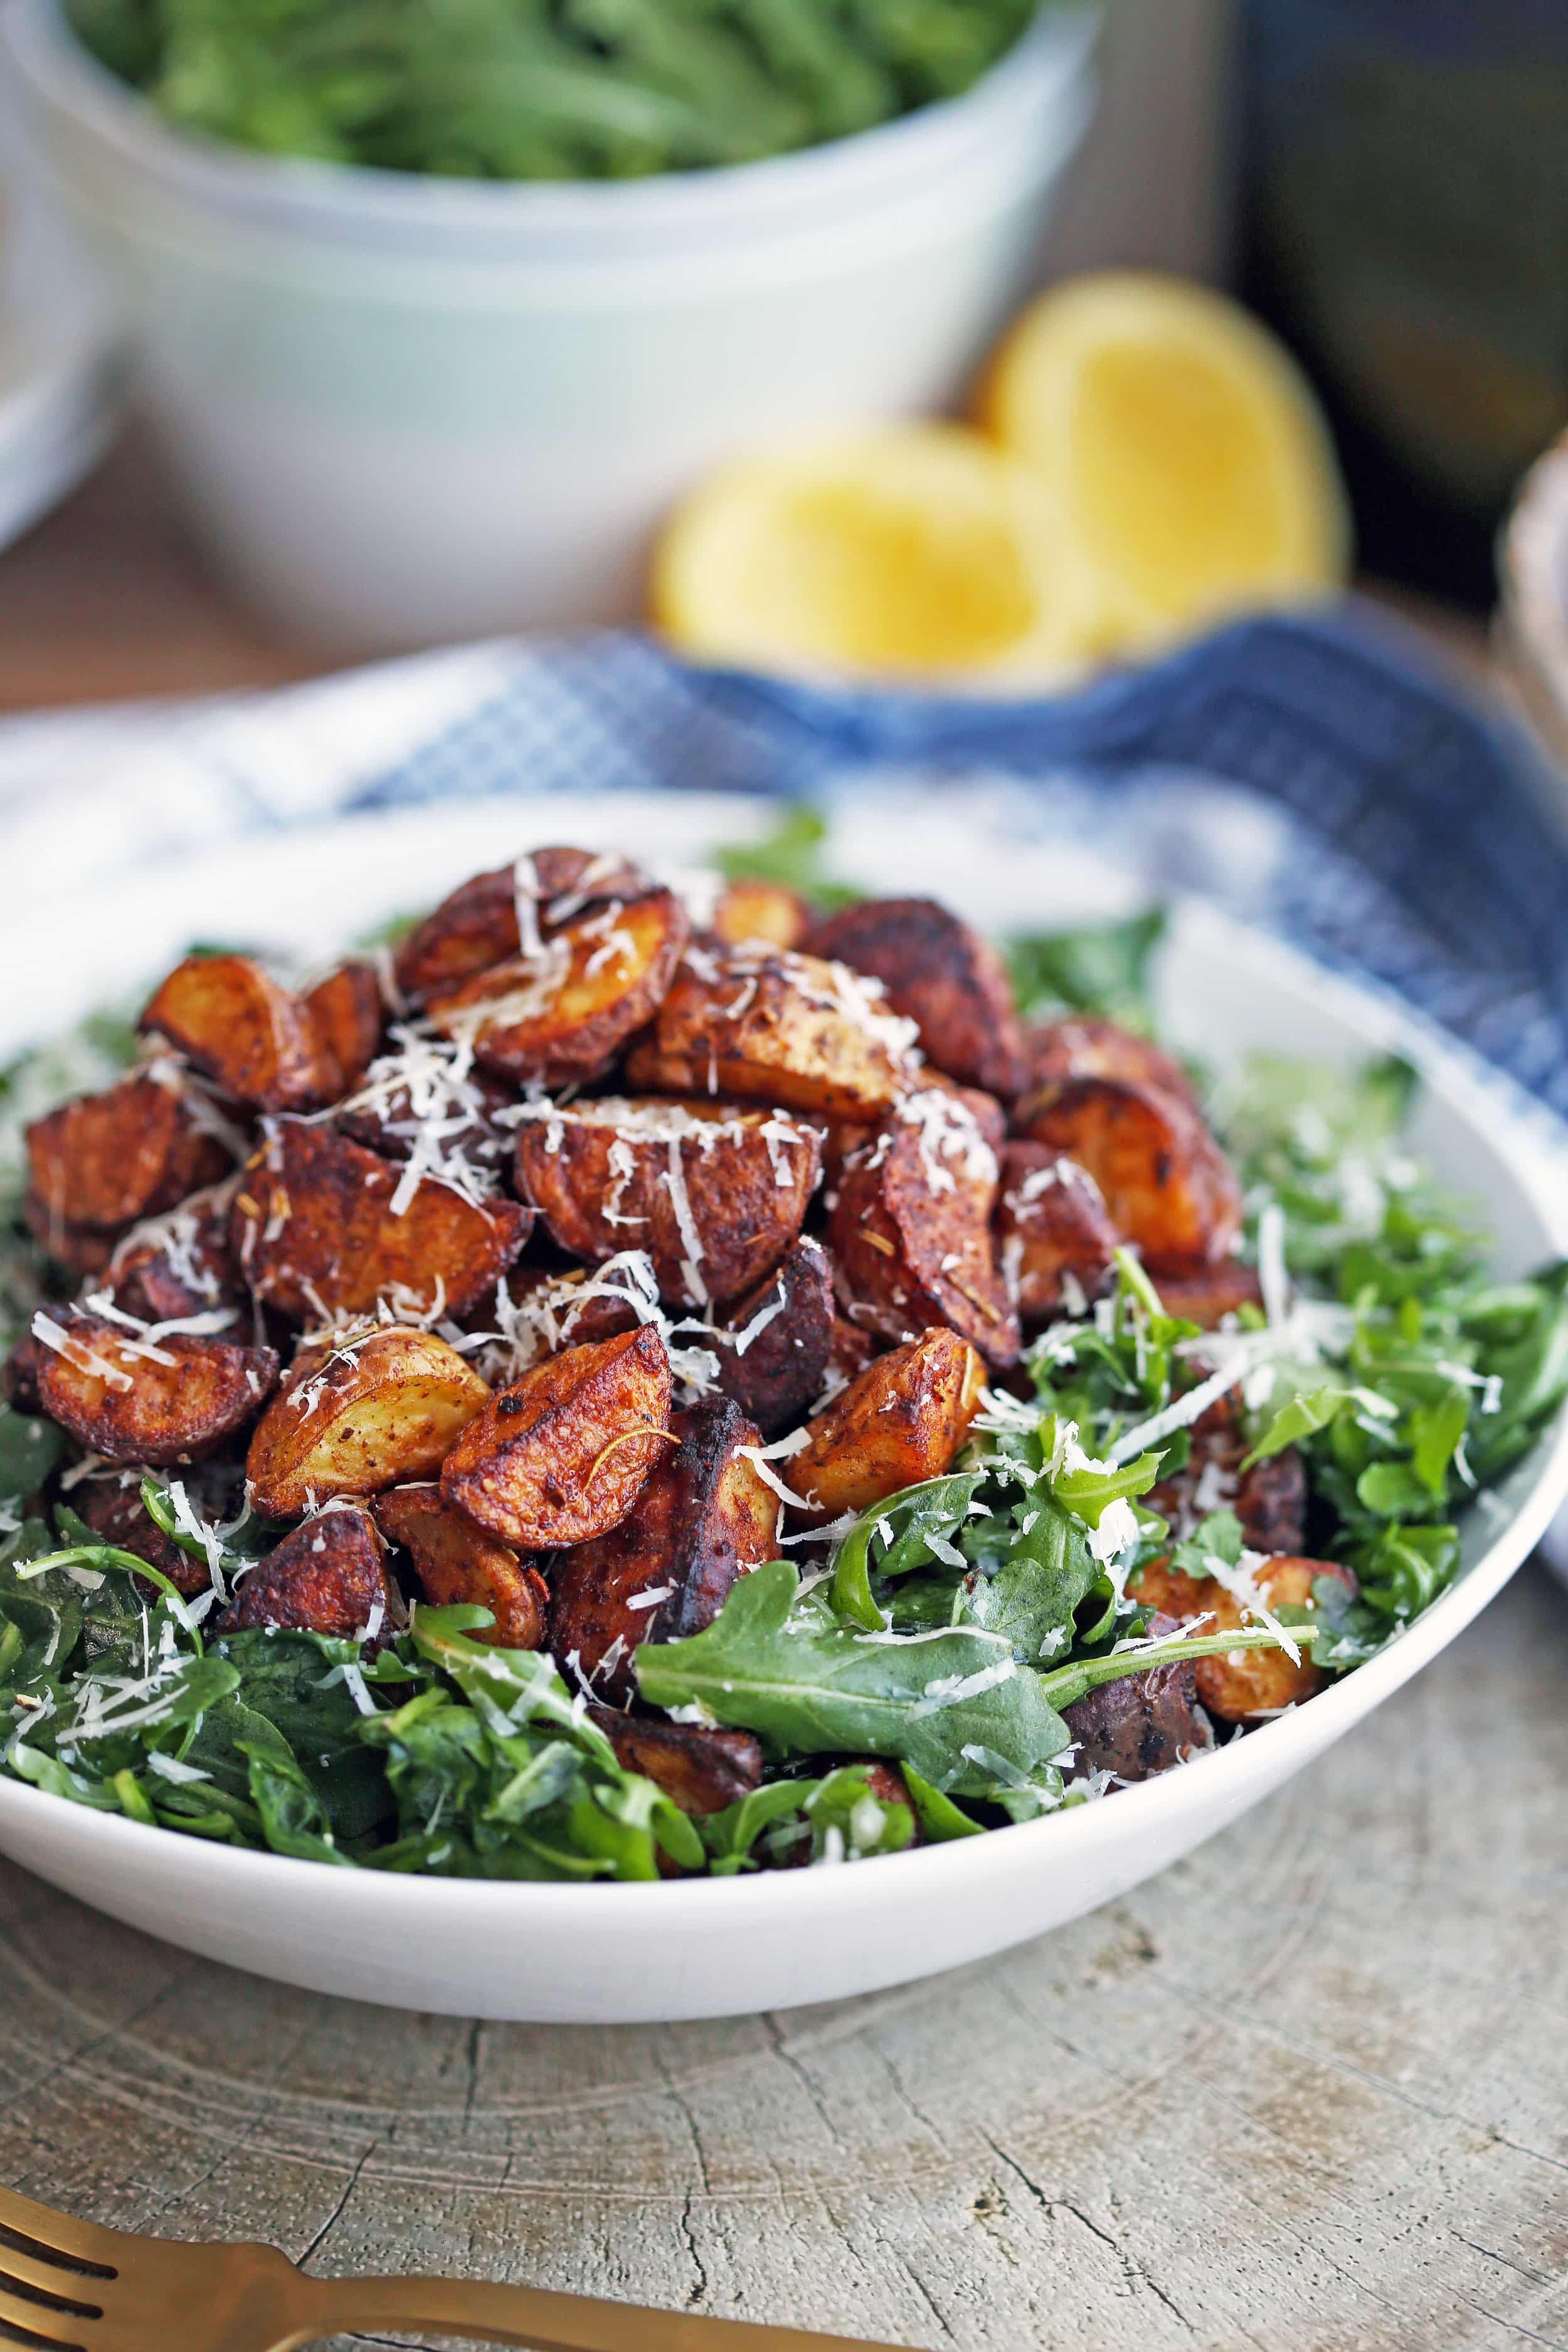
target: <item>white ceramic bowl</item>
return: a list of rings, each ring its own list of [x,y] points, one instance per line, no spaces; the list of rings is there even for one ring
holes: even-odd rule
[[[857,1865],[721,1880],[580,1886],[473,1884],[356,1873],[207,1845],[0,1780],[0,1851],[114,1916],[200,1953],[311,1989],[416,2009],[507,2019],[615,2022],[731,2013],[847,1996],[942,1970],[1054,1927],[1128,1890],[1233,1821],[1357,1724],[1458,1634],[1532,1549],[1568,1488],[1568,1431],[1559,1423],[1465,1528],[1464,1570],[1455,1587],[1376,1659],[1294,1712],[1161,1779],[1049,1820]],[[157,976],[196,932],[313,952],[389,912],[425,906],[458,878],[542,840],[570,838],[672,864],[757,821],[732,798],[526,798],[253,840],[186,863],[162,861],[72,905],[71,954],[61,956],[58,920],[14,919],[0,940],[0,1056]],[[1413,1141],[1449,1182],[1481,1203],[1498,1234],[1500,1267],[1518,1273],[1568,1246],[1568,1202],[1490,1081],[1393,1004],[1327,975],[1268,939],[1191,904],[1179,909],[1160,976],[1163,1015],[1173,1035],[1219,1064],[1255,1047],[1343,1063],[1397,1047],[1426,1075]],[[843,826],[843,870],[874,870],[889,890],[931,886],[971,919],[1002,929],[1125,911],[1129,893],[1116,876],[1046,841],[997,840],[954,821],[952,796],[866,807]]]
[[[961,387],[1017,291],[1052,189],[1076,144],[1090,103],[1093,13],[1053,7],[970,94],[841,142],[757,164],[616,184],[467,184],[250,155],[177,135],[87,55],[64,28],[57,0],[6,0],[0,27],[44,171],[96,254],[130,336],[138,388],[196,528],[249,598],[292,629],[378,648],[628,615],[637,609],[648,535],[664,508],[718,458],[784,432],[944,404]]]

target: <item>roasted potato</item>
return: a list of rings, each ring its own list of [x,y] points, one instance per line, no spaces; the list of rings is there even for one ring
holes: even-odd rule
[[[434,1165],[463,1164],[487,1181],[498,1179],[510,1167],[514,1138],[497,1115],[515,1104],[516,1090],[472,1065],[465,1050],[444,1040],[421,1038],[402,1050],[377,1058],[356,1091],[332,1111],[331,1123],[334,1130],[388,1159],[403,1163],[418,1149],[435,1144]]]
[[[1028,1074],[1022,1034],[1006,971],[992,946],[936,901],[923,898],[877,898],[848,907],[815,927],[804,943],[808,953],[842,963],[883,983],[889,1009],[916,1022],[926,1061],[956,1081],[1009,1099],[1024,1088]]]
[[[1113,1254],[1119,1239],[1095,1181],[1080,1167],[1040,1144],[1015,1143],[1004,1148],[994,1221],[997,1254],[1005,1284],[1024,1325],[1034,1327],[1063,1313],[1079,1314],[1113,1284]]]
[[[831,1265],[821,1244],[807,1236],[798,1240],[776,1269],[729,1312],[726,1328],[716,1337],[721,1387],[768,1439],[797,1425],[824,1387],[832,1351],[835,1321]]]
[[[336,1068],[333,1098],[356,1089],[379,1047],[385,1018],[381,988],[374,965],[352,959],[335,967],[302,996],[303,1008]]]
[[[482,1302],[468,1320],[471,1331],[487,1336],[488,1345],[471,1359],[493,1385],[509,1385],[540,1360],[570,1347],[596,1342],[636,1329],[642,1319],[626,1289],[617,1282],[601,1286],[599,1269],[576,1267],[564,1270],[528,1265],[517,1267],[504,1279],[495,1298]]]
[[[1099,1077],[1122,1080],[1136,1086],[1151,1086],[1183,1099],[1201,1116],[1201,1108],[1188,1075],[1178,1062],[1147,1038],[1100,1016],[1080,1013],[1027,1029],[1025,1041],[1030,1090],[1037,1093],[1072,1078]]]
[[[247,1458],[247,1486],[258,1508],[270,1518],[296,1517],[331,1496],[370,1496],[403,1482],[428,1477],[438,1469],[456,1439],[489,1400],[489,1388],[446,1341],[423,1329],[392,1326],[352,1331],[333,1342],[300,1349],[282,1387],[252,1434]]]
[[[489,1293],[523,1246],[532,1225],[531,1210],[500,1199],[479,1206],[434,1179],[418,1179],[401,1205],[397,1196],[406,1181],[403,1169],[324,1127],[279,1118],[247,1170],[231,1212],[230,1238],[246,1279],[257,1298],[299,1323],[322,1323],[335,1317],[374,1314],[382,1302],[403,1315],[462,1314]]]
[[[947,1324],[999,1366],[1016,1361],[1021,1348],[1019,1324],[995,1262],[990,1220],[997,1188],[998,1160],[958,1098],[928,1089],[907,1098],[872,1147],[855,1155],[841,1172],[826,1228],[842,1302],[863,1327],[900,1343],[935,1324]]]
[[[178,1207],[135,1227],[115,1246],[107,1269],[107,1287],[117,1307],[147,1322],[157,1323],[198,1316],[218,1308],[248,1305],[244,1281],[228,1238],[229,1214],[236,1181],[193,1195]]]
[[[648,1034],[633,1046],[625,1063],[627,1083],[646,1091],[731,1096],[853,1119],[880,1120],[916,1081],[913,1025],[887,1013],[878,984],[816,958],[754,946],[723,950],[695,946],[688,950]]]
[[[306,1008],[249,957],[226,954],[186,958],[163,982],[140,1015],[139,1029],[162,1035],[230,1097],[265,1111],[308,1110],[331,1102],[340,1089],[338,1067]]]
[[[732,1299],[761,1279],[798,1235],[820,1171],[820,1138],[814,1128],[744,1106],[606,1097],[568,1106],[544,1105],[517,1130],[516,1188],[539,1212],[556,1244],[573,1255],[597,1263],[629,1246],[646,1250],[652,1260],[661,1297],[688,1307]]]
[[[1074,1779],[1098,1769],[1129,1783],[1153,1778],[1214,1744],[1213,1727],[1198,1700],[1195,1677],[1198,1661],[1160,1665],[1100,1686],[1063,1712],[1077,1748],[1072,1768]],[[1157,1614],[1149,1626],[1152,1635],[1176,1632],[1176,1620]]]
[[[569,1349],[540,1364],[491,1400],[462,1433],[442,1467],[442,1498],[500,1541],[526,1552],[580,1543],[607,1531],[626,1517],[670,1438],[668,1428],[671,1378],[665,1345],[655,1328],[646,1327],[605,1341]]]
[[[1192,1667],[1197,1698],[1212,1716],[1233,1724],[1276,1712],[1313,1696],[1325,1677],[1313,1663],[1310,1649],[1303,1648],[1298,1664],[1283,1650],[1245,1650],[1196,1659]],[[1198,1616],[1209,1621],[1195,1630],[1221,1633],[1258,1622],[1217,1578],[1194,1580],[1156,1560],[1129,1580],[1128,1595],[1180,1622]],[[1314,1586],[1322,1578],[1341,1585],[1349,1598],[1358,1590],[1353,1571],[1340,1563],[1288,1556],[1268,1557],[1253,1571],[1256,1588],[1267,1608],[1315,1607]]]
[[[26,1142],[31,1194],[40,1214],[39,1238],[62,1263],[70,1263],[54,1244],[50,1233],[81,1227],[113,1237],[133,1223],[172,1208],[192,1192],[222,1177],[231,1166],[230,1155],[200,1124],[182,1091],[172,1065],[165,1062],[99,1093],[69,1102],[27,1127]]]
[[[70,1502],[78,1516],[106,1543],[129,1551],[162,1573],[184,1597],[194,1600],[207,1590],[211,1580],[207,1563],[188,1554],[163,1534],[147,1513],[141,1499],[139,1471],[130,1469],[121,1474],[99,1474],[71,1494]],[[143,1580],[142,1590],[152,1590],[150,1580]]]
[[[579,1671],[609,1697],[630,1697],[637,1690],[630,1658],[640,1643],[683,1637],[710,1624],[731,1585],[746,1569],[774,1556],[780,1503],[743,1449],[760,1444],[760,1433],[729,1399],[716,1399],[674,1415],[670,1427],[679,1442],[651,1472],[629,1515],[607,1533],[560,1553],[552,1569],[548,1644],[558,1662],[576,1658]]]
[[[393,962],[398,988],[411,1003],[420,1003],[520,953],[519,903],[543,936],[588,905],[611,897],[629,901],[652,887],[645,872],[616,856],[568,847],[546,847],[516,860],[513,865],[476,876],[455,890],[400,943]]]
[[[1293,1446],[1241,1471],[1248,1447],[1230,1401],[1221,1398],[1193,1425],[1191,1454],[1185,1467],[1151,1490],[1143,1501],[1170,1522],[1176,1539],[1185,1539],[1205,1516],[1225,1509],[1234,1511],[1242,1528],[1244,1541],[1249,1549],[1268,1554],[1299,1554],[1305,1539],[1307,1486],[1304,1459]]]
[[[1161,1276],[1157,1287],[1165,1313],[1195,1323],[1207,1331],[1214,1329],[1246,1304],[1262,1308],[1261,1286],[1256,1270],[1236,1259],[1226,1259],[1218,1265]]]
[[[749,1733],[626,1716],[611,1707],[593,1706],[587,1718],[607,1736],[623,1768],[654,1780],[680,1809],[694,1817],[721,1811],[762,1784],[763,1754],[760,1743]]]
[[[360,1639],[371,1655],[384,1649],[406,1620],[400,1595],[386,1572],[384,1544],[368,1511],[359,1503],[333,1505],[293,1530],[245,1577],[231,1603],[216,1622],[218,1634],[269,1626],[310,1631],[346,1640]]]
[[[858,1512],[906,1486],[947,1471],[980,1407],[985,1370],[976,1351],[952,1330],[937,1326],[916,1340],[877,1359],[807,1427],[807,1447],[777,1465],[792,1492],[804,1499],[805,1517],[819,1522]]]
[[[812,919],[811,910],[797,894],[778,884],[745,879],[727,883],[715,904],[710,927],[713,935],[729,947],[756,942],[785,950],[799,948]]]
[[[108,1461],[163,1466],[203,1458],[256,1417],[276,1383],[279,1361],[272,1349],[242,1347],[221,1339],[171,1333],[154,1341],[70,1306],[50,1306],[35,1317],[34,1334],[42,1343],[36,1377],[40,1410]]]
[[[27,1229],[52,1264],[79,1280],[102,1275],[108,1266],[114,1248],[114,1236],[95,1227],[65,1223],[52,1217],[35,1194],[28,1192],[22,1202],[22,1215]]]
[[[489,1608],[494,1624],[473,1633],[474,1640],[512,1649],[538,1649],[542,1643],[549,1591],[538,1570],[478,1530],[463,1516],[443,1503],[436,1484],[405,1485],[375,1496],[371,1512],[384,1536],[407,1552],[425,1600],[433,1606],[466,1603]]]
[[[515,957],[429,999],[427,1015],[444,1034],[470,1041],[476,1060],[487,1069],[517,1085],[534,1079],[555,1086],[584,1080],[605,1068],[629,1035],[650,1021],[670,983],[688,937],[688,918],[678,897],[659,888],[629,902],[609,899],[563,925],[531,953]]]
[[[950,1118],[955,1129],[977,1128],[982,1138],[999,1158],[1007,1136],[1007,1116],[1003,1107],[993,1096],[975,1088],[960,1087],[940,1072],[922,1065],[915,1074],[910,1089],[912,1096],[940,1094],[955,1105]],[[845,1166],[856,1153],[874,1146],[884,1123],[831,1118],[822,1120],[824,1169],[831,1183],[836,1183]]]
[[[1019,1107],[1018,1125],[1024,1138],[1082,1165],[1098,1183],[1110,1221],[1123,1237],[1137,1245],[1157,1281],[1163,1270],[1182,1273],[1226,1259],[1241,1224],[1241,1197],[1237,1179],[1222,1151],[1187,1100],[1145,1085],[1120,1079],[1083,1077],[1051,1086]]]

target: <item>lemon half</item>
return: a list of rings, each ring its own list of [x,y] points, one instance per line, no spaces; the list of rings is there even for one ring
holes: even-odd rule
[[[1049,494],[1027,466],[974,431],[942,424],[896,424],[802,443],[722,467],[678,509],[657,547],[650,590],[653,620],[679,649],[703,661],[802,675],[1005,685],[1053,682],[1069,670],[1067,583]]]
[[[982,426],[1036,469],[1052,499],[1069,545],[1080,651],[1090,657],[1144,652],[1242,610],[1312,601],[1343,583],[1350,552],[1348,512],[1331,439],[1307,383],[1276,338],[1231,301],[1193,282],[1129,272],[1069,280],[1033,303],[1005,338],[983,381],[977,409]]]

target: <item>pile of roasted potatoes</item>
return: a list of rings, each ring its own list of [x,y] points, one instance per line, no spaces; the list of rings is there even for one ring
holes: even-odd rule
[[[827,1529],[954,1461],[989,1385],[1011,1383],[1031,1335],[1106,1292],[1118,1244],[1133,1244],[1173,1310],[1209,1325],[1257,1291],[1238,1257],[1239,1189],[1180,1067],[1147,1041],[1092,1017],[1024,1026],[992,947],[931,899],[870,899],[824,918],[783,887],[732,883],[694,920],[682,897],[621,858],[551,846],[468,881],[380,958],[345,961],[297,990],[240,953],[193,954],[164,979],[141,1013],[144,1056],[133,1074],[37,1121],[28,1132],[30,1227],[62,1280],[4,1373],[8,1399],[53,1418],[77,1443],[70,1502],[89,1525],[195,1594],[207,1577],[141,1509],[141,1477],[172,1469],[216,1509],[245,1496],[279,1538],[213,1624],[293,1626],[382,1643],[406,1622],[409,1599],[482,1603],[495,1643],[547,1649],[614,1717],[626,1755],[695,1811],[729,1802],[760,1769],[754,1740],[637,1715],[633,1653],[709,1624],[735,1579],[813,1528]],[[1238,1719],[1310,1687],[1311,1667],[1258,1654],[1131,1678],[1083,1705],[1084,1755],[1131,1779],[1185,1752],[1209,1713]],[[1302,1548],[1300,1465],[1284,1455],[1235,1494],[1248,1539],[1283,1573]],[[1179,1521],[1208,1464],[1240,1450],[1223,1407],[1201,1425],[1191,1465],[1152,1500]],[[1169,1578],[1175,1613],[1221,1603]]]

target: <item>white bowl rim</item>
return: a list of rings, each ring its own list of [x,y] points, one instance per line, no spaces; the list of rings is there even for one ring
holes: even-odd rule
[[[626,233],[693,236],[727,243],[768,228],[788,231],[801,205],[820,202],[862,205],[902,193],[960,155],[990,150],[1004,122],[1054,106],[1072,114],[1099,27],[1096,0],[1047,0],[1010,49],[967,91],[855,133],[754,162],[616,181],[511,182],[466,181],[308,158],[265,155],[175,129],[91,54],[67,24],[60,0],[5,0],[0,8],[0,46],[33,89],[88,131],[121,165],[174,195],[234,217],[333,236],[405,232],[489,233],[567,240]]]
[[[827,1869],[585,1885],[462,1879],[353,1870],[200,1841],[77,1805],[11,1779],[0,1779],[0,1818],[40,1820],[40,1806],[70,1820],[74,1850],[132,1859],[126,1839],[160,1838],[165,1872],[201,1876],[218,1896],[226,1885],[307,1898],[312,1917],[364,1931],[407,1920],[412,1904],[425,1924],[477,1935],[593,1923],[613,1936],[643,1928],[762,1929],[777,1919],[842,1926],[847,1892],[859,1908],[875,1906],[879,1886],[892,1899],[895,1871],[906,1890],[917,1872],[922,1896],[958,1899],[1001,1870],[1066,1865],[1103,1836],[1104,1801],[961,1839],[878,1858],[873,1868]],[[1533,1483],[1519,1509],[1456,1583],[1373,1658],[1298,1708],[1171,1772],[1115,1792],[1116,1832],[1178,1824],[1195,1810],[1224,1820],[1226,1790],[1245,1805],[1251,1780],[1273,1788],[1360,1721],[1445,1648],[1497,1593],[1539,1541],[1568,1492],[1568,1406],[1536,1441]],[[1568,1253],[1568,1206],[1561,1183],[1495,1072],[1388,993],[1328,971],[1295,948],[1208,905],[1183,898],[1172,903],[1173,921],[1207,940],[1402,1050],[1470,1122],[1504,1139],[1520,1184],[1555,1246]],[[376,818],[313,829],[315,839],[376,829]]]

